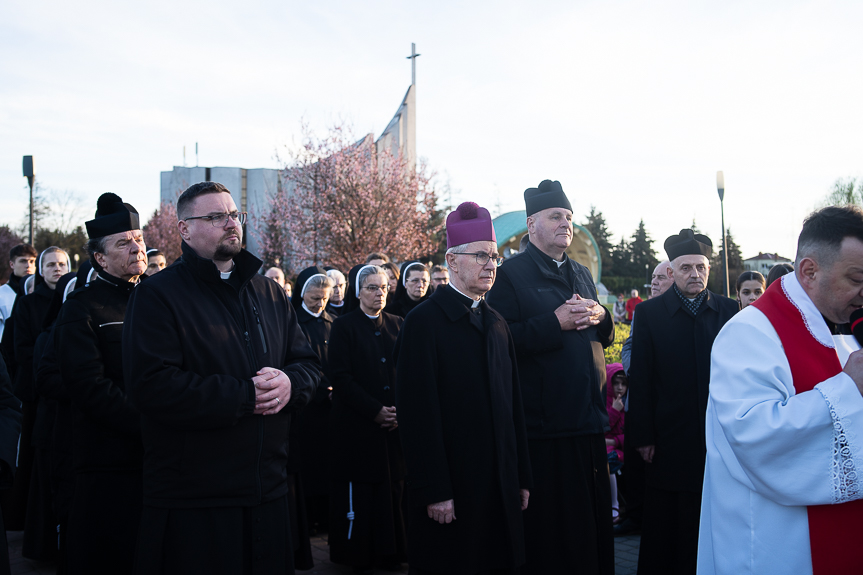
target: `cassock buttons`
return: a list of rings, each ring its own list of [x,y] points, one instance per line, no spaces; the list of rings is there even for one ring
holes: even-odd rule
[[[383,390],[385,391],[389,391],[390,390],[390,386],[384,386]]]
[[[382,363],[385,363],[386,362],[386,358],[384,357],[382,357],[381,360]]]
[[[323,319],[321,318],[317,318],[317,322],[320,323],[324,322],[323,321]]]
[[[373,334],[376,336],[380,336],[381,334],[381,332],[379,331],[377,331]]]

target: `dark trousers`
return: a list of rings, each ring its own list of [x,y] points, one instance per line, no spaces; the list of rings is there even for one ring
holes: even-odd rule
[[[683,491],[667,491],[647,486],[645,493],[643,522],[638,564],[638,575],[688,575],[696,573],[699,526],[701,503],[701,494]]]
[[[529,448],[534,484],[531,490],[528,509],[523,513],[527,562],[520,571],[524,575],[545,575],[551,573],[571,573],[609,575],[614,574],[614,559],[610,488],[607,470],[607,459],[604,435],[600,434],[552,439],[529,440]]]
[[[624,463],[623,472],[618,483],[626,503],[626,517],[641,525],[643,516],[644,491],[646,482],[645,463],[636,447],[632,446],[632,442],[624,441]],[[624,422],[624,436],[629,438],[629,417]]]

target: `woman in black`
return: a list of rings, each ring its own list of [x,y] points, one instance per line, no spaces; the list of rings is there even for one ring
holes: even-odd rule
[[[383,269],[376,266],[362,266],[352,287],[359,299],[359,308],[339,318],[333,324],[329,349],[330,379],[333,389],[333,403],[330,421],[331,439],[330,557],[333,562],[352,565],[356,573],[369,573],[374,565],[391,567],[406,560],[406,533],[403,510],[404,462],[398,435],[395,402],[395,368],[392,353],[402,322],[401,318],[382,312],[387,292],[387,277]]]
[[[292,303],[297,311],[297,319],[300,327],[310,342],[311,346],[322,362],[321,380],[309,404],[295,416],[298,438],[296,450],[291,449],[300,459],[299,469],[301,474],[310,531],[327,531],[329,508],[329,481],[328,466],[329,452],[328,427],[331,405],[329,381],[326,376],[328,372],[328,347],[332,325],[335,318],[326,311],[329,297],[333,290],[334,279],[319,267],[315,266],[303,270],[298,277],[292,299]]]
[[[387,305],[387,313],[395,314],[403,318],[415,307],[427,299],[430,280],[428,268],[420,262],[413,261],[404,263],[401,268],[400,279],[392,302]]]

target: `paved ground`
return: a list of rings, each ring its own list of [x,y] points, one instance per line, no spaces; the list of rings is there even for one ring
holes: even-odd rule
[[[10,561],[13,575],[25,574],[32,575],[54,575],[56,567],[53,563],[37,562],[21,557],[22,532],[15,532],[9,531],[7,535],[9,543]],[[615,553],[616,575],[634,575],[636,571],[637,558],[640,539],[638,535],[615,538]],[[312,549],[315,565],[314,569],[300,573],[327,575],[348,575],[352,573],[352,568],[330,563],[326,535],[312,538]],[[394,573],[407,574],[407,565],[402,570]],[[378,570],[377,574],[386,575],[392,572]]]

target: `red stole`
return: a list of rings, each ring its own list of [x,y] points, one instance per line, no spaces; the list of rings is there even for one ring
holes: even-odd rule
[[[782,281],[775,281],[753,305],[766,315],[780,338],[791,370],[795,392],[799,394],[814,389],[815,385],[840,373],[842,368],[835,350],[824,346],[809,332],[801,312],[790,300],[782,288]],[[863,568],[858,545],[863,541],[863,500],[857,500],[835,505],[808,506],[808,515],[813,575],[838,575],[862,573]]]

